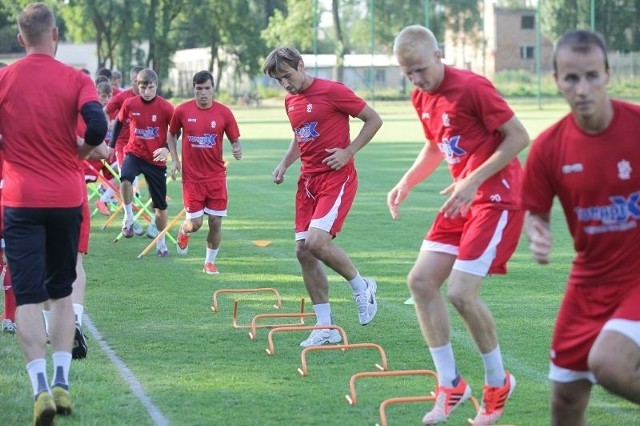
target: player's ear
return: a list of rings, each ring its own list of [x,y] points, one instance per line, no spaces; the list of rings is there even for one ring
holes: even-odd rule
[[[17,35],[17,40],[20,45],[24,47],[26,46],[26,44],[23,38],[19,32]]]

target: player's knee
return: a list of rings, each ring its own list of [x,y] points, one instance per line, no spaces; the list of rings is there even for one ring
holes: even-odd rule
[[[439,284],[429,277],[412,270],[409,273],[407,277],[407,283],[410,291],[414,298],[429,298],[433,297],[434,293],[439,293]]]
[[[477,302],[477,296],[472,292],[466,291],[460,287],[455,287],[449,286],[447,294],[448,299],[458,312],[463,313]]]

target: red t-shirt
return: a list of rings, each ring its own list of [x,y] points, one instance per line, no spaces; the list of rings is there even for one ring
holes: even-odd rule
[[[166,146],[167,132],[174,109],[171,103],[158,95],[148,103],[138,96],[125,100],[117,118],[122,122],[129,121],[129,140],[124,149],[125,154],[130,153],[135,156],[148,162],[160,166],[165,166],[167,162],[153,162],[153,153],[156,149]]]
[[[360,98],[350,89],[341,83],[318,78],[314,78],[312,84],[301,93],[293,95],[288,94],[285,99],[285,108],[301,152],[301,171],[306,174],[314,174],[333,170],[329,166],[321,162],[330,155],[324,149],[333,148],[347,148],[350,144],[349,121],[351,116],[355,117],[365,108],[366,102]],[[348,164],[354,163],[352,158]]]
[[[485,162],[502,142],[505,136],[497,129],[515,115],[487,78],[468,71],[445,66],[444,79],[435,92],[423,92],[418,89],[414,90],[411,99],[429,143],[435,144],[442,153],[449,166],[449,170],[455,181],[462,179]],[[502,209],[517,209],[518,200],[518,191],[521,184],[522,168],[518,159],[514,158],[507,166],[484,182],[479,188],[474,204],[487,203],[495,204]]]
[[[176,107],[169,130],[173,135],[182,130],[182,176],[183,182],[203,182],[208,180],[225,176],[226,172],[223,157],[223,138],[225,134],[230,141],[236,141],[240,136],[239,128],[231,110],[223,104],[214,101],[212,106],[206,110],[198,107],[195,100],[190,100]]]
[[[105,108],[106,111],[110,120],[114,120],[117,116],[125,100],[137,96],[132,89],[128,89],[117,93],[119,94],[113,96],[111,100],[107,104]],[[127,143],[129,139],[129,121],[123,121],[116,143],[116,149],[119,150],[123,148]]]
[[[48,55],[40,54],[31,54],[0,70],[0,133],[3,137],[2,146],[4,153],[4,186],[2,202],[7,207],[75,207],[81,205],[86,190],[81,180],[77,151],[76,126],[81,107],[89,101],[98,102],[97,93],[92,79],[80,71],[61,63]]]
[[[564,211],[577,254],[570,275],[570,282],[577,284],[613,284],[638,282],[638,255],[640,248],[640,152],[635,136],[640,134],[640,106],[613,100],[614,117],[606,130],[598,134],[587,134],[578,127],[572,115],[568,115],[539,135],[532,146],[526,162],[522,196],[522,207],[527,210],[542,213],[550,211],[554,196],[558,197]]]

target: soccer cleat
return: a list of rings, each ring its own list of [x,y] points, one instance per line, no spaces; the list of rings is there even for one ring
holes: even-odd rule
[[[75,326],[75,332],[72,351],[72,359],[82,359],[86,358],[88,350],[88,346],[86,341],[86,337],[83,333],[82,328],[80,324],[76,323]]]
[[[437,424],[441,422],[446,422],[451,412],[461,404],[470,398],[472,393],[471,389],[463,378],[459,375],[459,382],[457,386],[453,388],[449,388],[442,386],[438,386],[436,394],[436,399],[432,410],[426,413],[421,422],[426,425]]]
[[[148,226],[146,232],[147,237],[153,239],[157,237],[158,235],[158,229],[155,223],[151,222]]]
[[[16,326],[14,322],[10,319],[3,319],[2,322],[2,331],[6,333],[9,333],[14,334],[16,331]]]
[[[163,258],[167,257],[169,256],[169,252],[167,247],[166,246],[157,246],[156,251],[157,256]]]
[[[122,229],[122,233],[125,238],[131,238],[134,236],[133,221],[129,221],[125,219],[123,219]]]
[[[54,424],[54,419],[57,411],[53,396],[47,392],[42,392],[37,395],[34,405],[34,411],[33,422],[34,426],[49,426]]]
[[[188,246],[190,238],[190,236],[182,232],[182,226],[179,231],[177,236],[176,247],[178,254],[182,255],[186,255],[188,252]]]
[[[144,228],[136,221],[134,221],[133,224],[133,231],[136,236],[142,236],[145,232]]]
[[[320,346],[326,344],[335,344],[341,342],[342,338],[338,330],[334,329],[314,329],[310,334],[307,339],[301,342],[300,345],[302,347],[307,347]]]
[[[485,385],[483,389],[483,394],[481,406],[472,424],[478,426],[492,425],[495,424],[502,414],[507,400],[515,389],[516,383],[515,377],[508,372],[505,371],[506,376],[505,383],[502,387],[492,387]]]
[[[56,407],[57,414],[66,415],[72,414],[73,406],[69,392],[60,386],[52,386],[52,393],[53,397]]]
[[[107,206],[106,202],[100,200],[96,200],[94,204],[94,205],[98,210],[100,213],[106,216],[110,216],[112,214],[111,213],[108,206]]]
[[[203,267],[203,272],[208,274],[211,275],[218,274],[219,272],[216,266],[213,262],[205,262],[204,266]]]
[[[361,325],[366,325],[373,320],[377,312],[377,302],[376,297],[377,285],[375,280],[371,278],[363,278],[367,284],[366,290],[362,293],[355,296],[355,301],[358,313],[359,321]]]

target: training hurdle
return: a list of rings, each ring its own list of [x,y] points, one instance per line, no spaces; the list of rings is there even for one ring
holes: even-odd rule
[[[318,329],[333,329],[338,330],[342,337],[344,344],[347,345],[348,341],[347,335],[342,327],[335,325],[316,325],[312,326],[290,325],[291,326],[278,327],[274,328],[269,332],[268,337],[268,348],[265,349],[266,353],[271,356],[275,355],[275,349],[273,339],[273,335],[281,332],[306,331]]]
[[[374,349],[378,351],[381,357],[381,364],[375,364],[375,367],[382,371],[388,370],[387,357],[383,349],[380,345],[373,343],[356,343],[354,344],[350,344],[330,345],[306,347],[301,351],[301,366],[298,370],[299,374],[303,376],[308,376],[308,369],[306,359],[307,353],[314,351],[341,350],[348,351],[355,349]]]
[[[212,295],[212,302],[211,309],[214,313],[218,311],[218,301],[217,299],[219,294],[233,294],[250,293],[267,292],[271,292],[275,294],[276,300],[276,305],[273,305],[275,309],[280,309],[282,306],[282,298],[279,293],[275,288],[266,288],[244,289],[233,289],[228,288],[224,289],[219,289],[214,291]]]
[[[349,383],[350,393],[344,397],[350,405],[354,406],[357,402],[357,397],[355,384],[358,379],[369,377],[386,377],[409,376],[415,376],[419,375],[430,376],[434,378],[437,385],[437,375],[434,371],[428,370],[395,370],[391,371],[384,371],[362,372],[357,373],[352,376]],[[433,395],[428,397],[432,399],[425,399],[425,401],[436,399]]]
[[[249,335],[252,340],[254,340],[257,333],[257,329],[260,328],[285,327],[291,325],[304,325],[304,318],[309,317],[315,317],[315,313],[304,313],[304,298],[301,298],[300,312],[296,313],[265,314],[259,314],[253,317],[251,323],[248,325],[242,325],[238,323],[238,307],[239,303],[237,299],[234,300],[232,323],[233,327],[237,329],[242,329],[251,328]],[[298,318],[300,322],[291,324],[290,323],[278,324],[257,325],[257,320],[261,318]]]
[[[137,259],[140,259],[150,251],[154,244],[156,244],[168,231],[186,212],[184,208],[167,224],[167,226],[163,229],[158,234],[149,244],[137,257]]]

